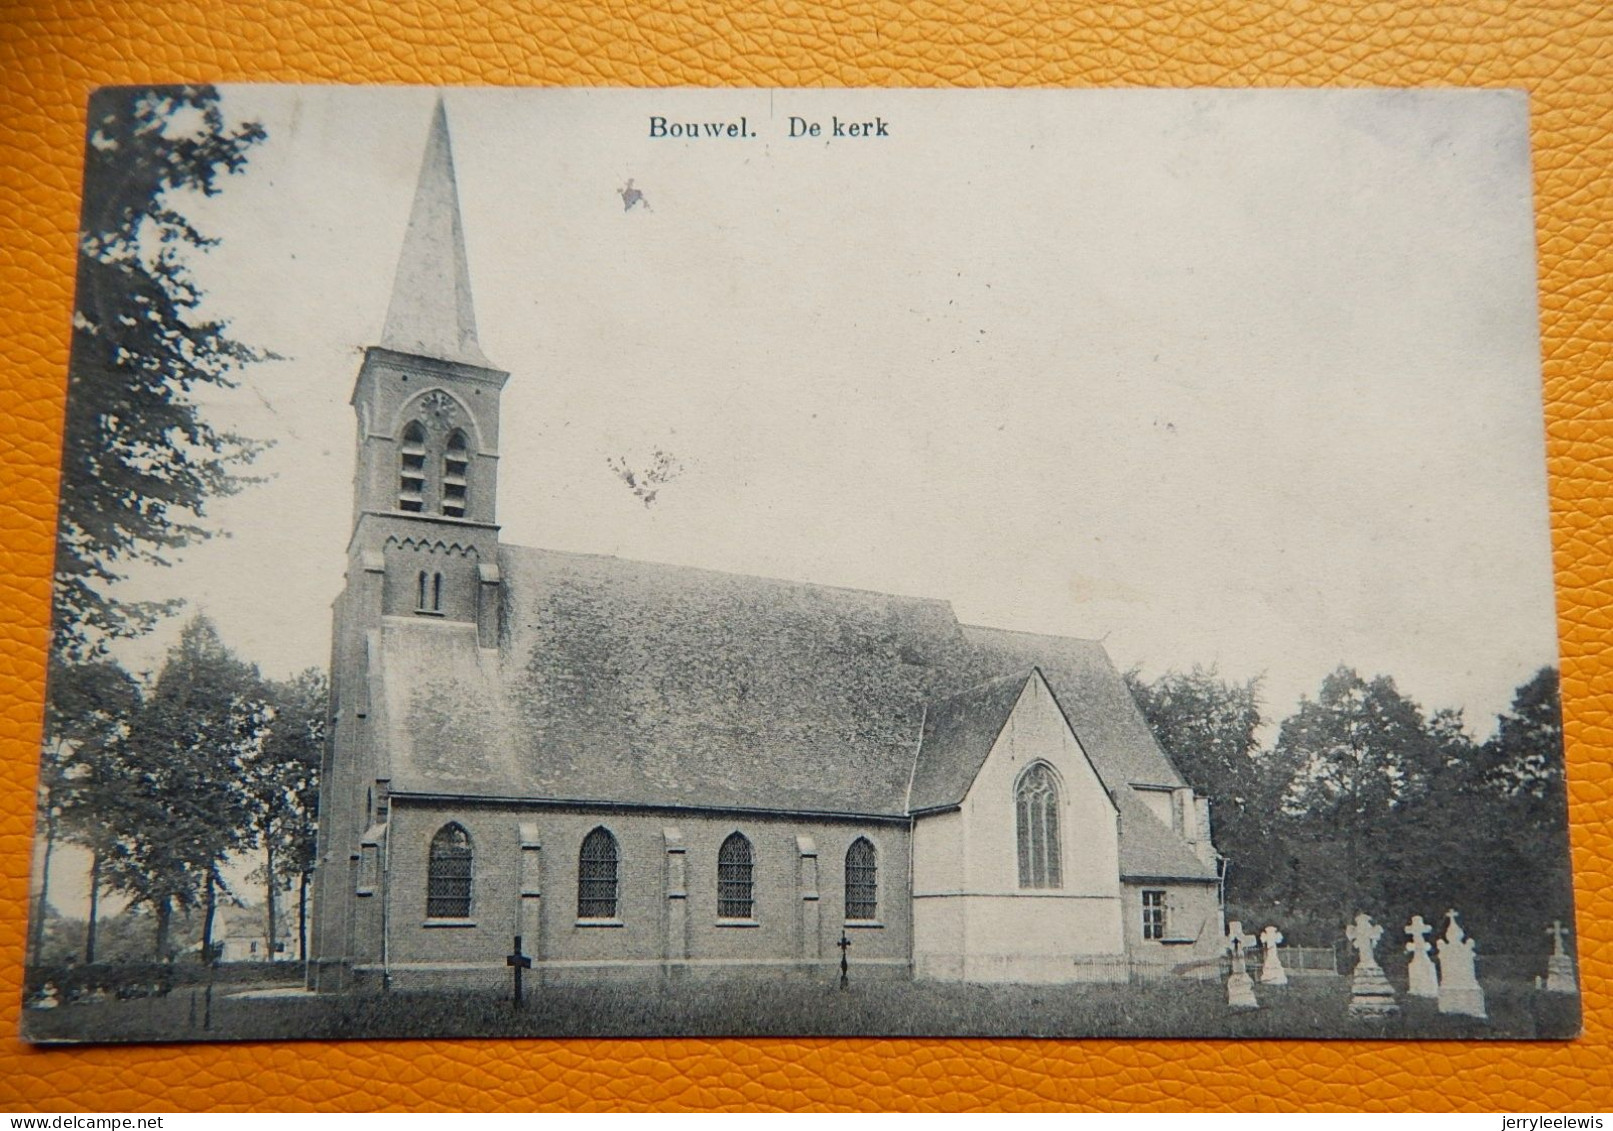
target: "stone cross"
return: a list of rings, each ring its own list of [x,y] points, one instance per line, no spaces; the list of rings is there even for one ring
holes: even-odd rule
[[[1255,1009],[1260,1005],[1253,992],[1253,984],[1245,966],[1244,949],[1255,942],[1254,938],[1243,933],[1241,921],[1233,921],[1228,925],[1227,947],[1231,955],[1231,969],[1226,985],[1228,1005],[1235,1009]]]
[[[1260,933],[1259,940],[1263,948],[1263,959],[1260,978],[1261,984],[1280,985],[1288,985],[1288,979],[1286,971],[1282,964],[1278,948],[1286,936],[1274,925],[1269,925]]]
[[[1567,953],[1564,944],[1564,936],[1568,933],[1559,920],[1555,921],[1547,933],[1553,937],[1554,950],[1547,962],[1547,976],[1544,982],[1544,990],[1556,993],[1577,993],[1577,978],[1572,957]]]
[[[1405,934],[1411,939],[1404,948],[1411,956],[1408,966],[1409,992],[1414,996],[1428,998],[1438,998],[1438,976],[1430,956],[1431,945],[1427,937],[1433,928],[1419,915],[1415,915],[1405,929]]]
[[[1345,935],[1358,952],[1358,961],[1353,974],[1349,1012],[1353,1016],[1380,1020],[1399,1011],[1393,990],[1375,956],[1374,947],[1383,934],[1383,928],[1373,923],[1369,915],[1361,911],[1345,930]]]
[[[513,991],[513,1002],[518,1007],[524,1004],[523,979],[523,972],[532,967],[532,959],[523,953],[522,936],[516,934],[514,941],[513,952],[506,957],[506,965],[512,968],[514,986]]]
[[[1382,927],[1373,923],[1369,915],[1363,912],[1357,915],[1354,921],[1345,931],[1346,938],[1351,942],[1358,954],[1357,969],[1379,967],[1374,953],[1375,947],[1383,932]]]
[[[1552,926],[1545,932],[1553,938],[1553,956],[1561,956],[1566,954],[1563,943],[1564,938],[1567,933],[1560,920],[1554,920]]]
[[[1251,946],[1257,941],[1254,937],[1243,932],[1241,921],[1231,921],[1228,926],[1227,948],[1232,956],[1235,966],[1242,966],[1245,949]]]
[[[849,977],[848,950],[853,944],[843,929],[840,940],[835,944],[841,951],[840,968],[840,979],[839,986],[843,990],[849,987]]]

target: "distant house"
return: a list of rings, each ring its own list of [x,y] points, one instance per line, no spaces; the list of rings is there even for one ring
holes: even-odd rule
[[[262,906],[225,906],[218,909],[215,933],[220,949],[220,962],[235,963],[283,961],[296,956],[291,952],[294,948],[284,934],[278,934],[272,949],[266,932],[266,912]]]
[[[860,976],[1026,983],[1122,979],[1137,962],[1166,966],[1219,954],[1225,925],[1208,809],[1162,752],[1099,642],[960,624],[948,602],[505,545],[496,519],[501,394],[509,375],[483,356],[477,338],[446,117],[436,109],[382,340],[366,351],[352,398],[358,421],[356,492],[345,589],[335,604],[329,751],[324,771],[312,941],[313,984],[326,989],[381,978],[401,987],[503,983],[516,935],[540,979],[584,979],[720,973],[742,977],[835,971],[843,932]]]

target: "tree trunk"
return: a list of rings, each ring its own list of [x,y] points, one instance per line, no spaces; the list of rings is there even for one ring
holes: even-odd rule
[[[168,962],[168,942],[172,909],[170,896],[162,896],[156,904],[155,949],[156,961],[161,962]]]
[[[212,933],[216,912],[216,872],[210,868],[207,877],[205,893],[205,910],[201,941],[201,956],[204,964],[211,965],[213,961]]]
[[[299,960],[306,963],[307,959],[307,932],[306,925],[308,885],[309,873],[305,870],[300,874],[299,881],[298,930],[299,934]]]
[[[98,900],[100,879],[101,855],[98,848],[93,850],[89,881],[89,900],[84,959],[86,965],[94,963],[98,922]]]
[[[34,912],[30,944],[32,964],[37,965],[41,962],[45,931],[45,922],[48,911],[48,892],[51,861],[56,831],[54,818],[47,812],[45,816],[45,842],[42,865],[40,887]]]
[[[275,857],[272,840],[266,835],[265,842],[267,883],[266,888],[267,936],[268,960],[271,964],[275,961],[276,927],[276,897],[277,877],[275,871]]]

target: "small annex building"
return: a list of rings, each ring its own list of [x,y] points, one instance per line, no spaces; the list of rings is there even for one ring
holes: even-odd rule
[[[1100,643],[961,624],[948,602],[508,545],[500,542],[496,507],[500,396],[508,376],[482,355],[476,332],[446,115],[436,107],[382,340],[366,351],[352,398],[359,426],[354,518],[345,586],[334,607],[330,740],[323,769],[310,976],[315,988],[498,985],[517,935],[538,979],[835,972],[844,931],[859,975],[990,982],[1124,980],[1137,964],[1167,967],[1213,959],[1222,949],[1221,863],[1211,842],[1208,810],[1162,752]]]

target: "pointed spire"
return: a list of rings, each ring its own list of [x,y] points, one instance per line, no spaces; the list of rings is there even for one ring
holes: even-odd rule
[[[439,97],[434,112],[380,345],[389,350],[490,367],[478,344],[452,153],[444,104]]]

